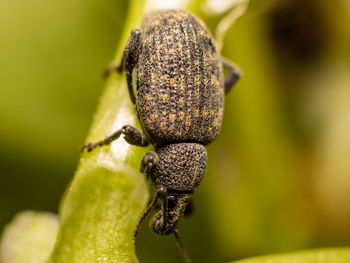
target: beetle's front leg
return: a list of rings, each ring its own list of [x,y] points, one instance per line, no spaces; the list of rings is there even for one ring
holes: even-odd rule
[[[129,144],[139,146],[147,146],[148,144],[147,139],[143,135],[140,130],[130,125],[125,125],[120,129],[119,129],[104,139],[95,143],[89,143],[83,146],[81,149],[82,153],[86,148],[88,152],[90,152],[97,147],[101,147],[105,145],[108,145],[118,138],[123,134],[125,139]]]
[[[143,155],[141,162],[141,166],[140,171],[146,175],[146,178],[149,178],[150,176],[151,171],[155,168],[159,160],[157,153],[150,151]]]

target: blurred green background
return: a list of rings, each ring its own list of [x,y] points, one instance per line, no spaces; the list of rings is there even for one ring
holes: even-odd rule
[[[195,195],[193,216],[183,220],[180,229],[185,244],[195,262],[221,262],[250,256],[318,247],[350,245],[350,2],[346,0],[327,1],[323,0],[252,0],[246,14],[230,28],[225,38],[223,55],[237,63],[244,73],[242,80],[227,97],[223,129],[217,140],[209,146],[209,159],[208,170],[198,191]],[[121,33],[128,5],[127,1],[108,0],[94,1],[55,1],[33,0],[21,1],[1,0],[0,9],[0,230],[19,211],[30,209],[56,212],[61,196],[73,175],[79,158],[79,148],[84,142],[103,84],[102,73],[112,58]],[[159,237],[144,225],[136,241],[136,249],[141,262],[178,262],[180,258],[173,237]],[[208,15],[202,1],[192,1],[191,7],[212,29],[222,15]]]

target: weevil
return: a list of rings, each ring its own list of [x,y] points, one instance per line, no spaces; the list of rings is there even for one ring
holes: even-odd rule
[[[188,257],[182,246],[176,226],[179,220],[189,208],[193,194],[199,185],[206,169],[207,161],[207,152],[205,146],[213,141],[220,132],[222,122],[224,103],[224,96],[240,78],[240,71],[230,62],[219,55],[212,36],[202,21],[187,11],[181,10],[163,10],[150,13],[144,18],[140,29],[132,30],[129,40],[124,51],[120,65],[110,68],[110,71],[116,70],[120,72],[125,72],[131,102],[135,104],[137,115],[142,127],[142,132],[133,126],[126,125],[101,141],[83,146],[89,152],[98,147],[109,144],[123,135],[126,141],[130,144],[138,146],[146,146],[150,143],[155,147],[155,151],[146,152],[141,161],[141,172],[152,180],[157,189],[155,196],[145,211],[140,220],[135,231],[135,237],[142,222],[149,212],[157,206],[157,200],[161,200],[162,206],[159,212],[151,219],[151,225],[154,232],[161,235],[175,234],[185,261],[188,261]],[[224,78],[223,68],[227,68],[228,72]],[[136,84],[136,96],[134,91],[133,80]]]

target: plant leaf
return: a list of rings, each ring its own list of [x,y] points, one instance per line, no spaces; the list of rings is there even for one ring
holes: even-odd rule
[[[59,221],[57,216],[53,214],[44,212],[38,212],[27,211],[17,214],[14,219],[7,225],[2,236],[0,247],[0,263],[31,263],[44,262],[49,256],[54,245],[58,230]]]
[[[276,255],[270,255],[248,259],[241,260],[233,262],[238,263],[345,263],[350,262],[350,248],[329,248],[327,249],[323,249],[303,251]]]

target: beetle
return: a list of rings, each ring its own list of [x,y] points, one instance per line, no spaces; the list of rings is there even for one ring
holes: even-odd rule
[[[149,14],[144,18],[140,29],[132,30],[121,61],[120,65],[110,67],[109,72],[114,71],[125,72],[131,102],[135,104],[137,115],[142,127],[142,132],[133,126],[126,125],[101,141],[86,144],[83,148],[89,152],[98,147],[109,144],[123,135],[126,141],[130,144],[138,146],[146,146],[150,143],[155,147],[155,151],[146,152],[141,161],[141,172],[150,177],[157,189],[155,196],[145,211],[140,220],[135,231],[135,237],[142,222],[149,212],[157,206],[157,201],[161,199],[162,207],[151,220],[151,225],[154,232],[161,235],[175,234],[185,261],[189,259],[182,246],[176,227],[179,220],[190,207],[192,196],[199,185],[206,169],[207,161],[207,152],[205,146],[213,141],[220,132],[222,120],[224,103],[224,96],[240,78],[240,72],[235,65],[219,55],[212,36],[202,21],[187,11],[181,10],[158,10]],[[224,78],[223,68],[227,68],[228,72]],[[133,79],[136,84],[136,96],[134,92]]]

